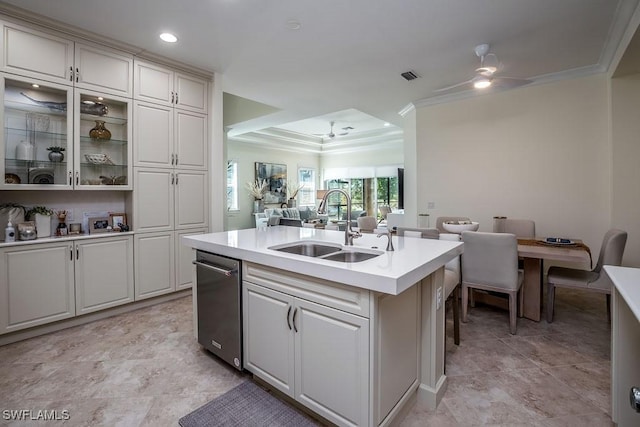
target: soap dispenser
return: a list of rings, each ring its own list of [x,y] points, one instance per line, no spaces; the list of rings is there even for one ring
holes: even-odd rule
[[[5,242],[14,242],[15,240],[15,230],[11,222],[9,221],[5,230]]]

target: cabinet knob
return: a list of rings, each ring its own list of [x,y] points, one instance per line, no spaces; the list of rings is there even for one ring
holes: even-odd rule
[[[69,186],[72,186],[73,182],[72,173],[70,170],[68,174],[69,182]]]
[[[76,175],[75,178],[75,184],[76,186],[79,185],[79,173],[77,170],[75,174]]]
[[[175,96],[175,104],[177,105],[179,103],[178,98],[178,94],[176,91]]]
[[[171,95],[171,103],[174,104],[175,102],[175,94],[172,90]]]
[[[640,388],[638,387],[632,387],[630,390],[630,402],[631,406],[636,412],[640,413]]]
[[[74,67],[70,66],[70,81],[73,81],[73,68]]]
[[[75,78],[76,76],[75,81],[78,82],[79,82],[79,77],[80,73],[79,72],[79,68],[76,68],[76,74]]]

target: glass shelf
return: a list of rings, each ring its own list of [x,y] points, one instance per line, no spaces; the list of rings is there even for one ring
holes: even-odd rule
[[[111,139],[97,139],[91,138],[87,136],[81,136],[80,139],[81,143],[86,144],[94,144],[105,145],[109,144],[120,145],[125,145],[129,142],[125,140]]]

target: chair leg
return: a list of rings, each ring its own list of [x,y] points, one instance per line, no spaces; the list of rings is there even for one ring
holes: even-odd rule
[[[453,311],[454,333],[454,343],[459,346],[460,340],[460,319],[459,306],[460,286],[458,285],[454,288],[452,297]]]
[[[548,283],[547,294],[547,311],[546,309],[547,315],[547,322],[552,324],[554,312],[555,287],[553,283]]]
[[[510,332],[513,336],[516,334],[517,320],[517,300],[516,302],[517,295],[517,291],[515,292],[509,292],[509,308],[510,328]]]
[[[518,316],[522,318],[523,316],[524,318],[524,292],[522,288],[522,286],[518,292],[519,303],[518,312]]]
[[[474,291],[472,288],[469,292],[469,296],[470,306],[473,308],[475,308],[475,304]]]
[[[610,324],[611,320],[611,294],[606,294],[607,316],[608,321]]]
[[[469,290],[468,286],[463,284],[462,287],[462,322],[466,323],[467,321],[468,300],[469,296]]]

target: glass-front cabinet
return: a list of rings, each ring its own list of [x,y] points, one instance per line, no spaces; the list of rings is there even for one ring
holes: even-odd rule
[[[3,107],[0,113],[4,129],[0,146],[0,172],[5,176],[0,188],[4,190],[54,189],[131,190],[131,132],[129,124],[131,120],[130,99],[113,96],[102,96],[96,93],[34,79],[15,76],[2,73],[1,78]]]

